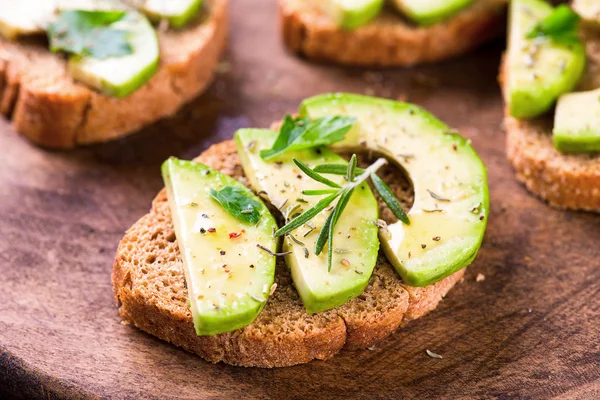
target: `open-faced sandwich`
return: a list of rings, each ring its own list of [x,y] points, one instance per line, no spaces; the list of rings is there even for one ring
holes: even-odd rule
[[[473,261],[480,247],[487,222],[489,203],[486,169],[470,143],[427,112],[411,104],[350,94],[329,94],[304,100],[296,117],[286,116],[278,131],[266,129],[239,129],[234,140],[212,146],[194,161],[166,160],[162,169],[166,187],[155,199],[151,211],[128,230],[117,251],[112,278],[119,314],[134,326],[212,361],[236,365],[266,367],[287,366],[330,357],[343,348],[367,348],[392,333],[396,328],[433,310],[444,295],[462,278],[465,267]],[[389,161],[404,169],[414,191],[401,172],[385,169]]]
[[[436,62],[462,54],[499,35],[504,29],[506,0],[347,0],[279,0],[284,41],[291,50],[312,59],[362,66],[408,66],[416,64]]]
[[[184,104],[199,94],[211,80],[225,43],[227,26],[227,0],[18,0],[0,0],[0,113],[11,119],[15,130],[37,144],[48,147],[65,148],[113,139],[135,131],[161,118],[172,115]]]
[[[600,102],[600,3],[586,0],[574,1],[573,6],[585,20],[584,24],[579,23],[580,18],[567,4],[554,7],[542,0],[513,0],[510,8],[509,41],[501,76],[506,104],[507,153],[516,170],[518,179],[524,183],[530,191],[557,207],[595,211],[600,211]]]

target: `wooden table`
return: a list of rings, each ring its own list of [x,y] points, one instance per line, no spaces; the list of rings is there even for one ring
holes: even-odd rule
[[[275,1],[239,0],[232,2],[232,32],[228,61],[209,91],[174,118],[121,141],[71,152],[54,152],[37,149],[14,133],[6,122],[0,122],[0,389],[19,397],[153,399],[178,398],[232,399],[237,398],[313,399],[350,397],[361,399],[460,397],[499,398],[600,398],[600,216],[552,210],[528,194],[515,180],[505,157],[501,97],[495,80],[502,42],[466,58],[432,67],[403,70],[372,71],[313,65],[285,53],[278,35]],[[489,168],[492,204],[489,228],[481,253],[463,281],[433,313],[391,336],[373,350],[344,352],[330,360],[290,368],[267,370],[215,365],[122,324],[113,302],[110,278],[113,255],[123,232],[150,208],[150,201],[162,185],[158,165],[171,154],[190,159],[213,143],[229,138],[238,127],[264,127],[288,112],[293,112],[304,97],[327,91],[348,91],[409,100],[425,107],[470,138]],[[443,360],[427,357],[426,348],[443,355]],[[476,282],[476,275],[483,274],[486,280]]]

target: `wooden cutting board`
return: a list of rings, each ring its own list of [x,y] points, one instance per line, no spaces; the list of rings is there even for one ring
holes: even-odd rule
[[[37,398],[107,398],[310,399],[333,398],[379,399],[398,398],[600,398],[600,217],[592,214],[555,211],[529,195],[515,180],[505,157],[501,97],[495,81],[502,43],[497,43],[469,57],[433,67],[379,71],[313,65],[285,53],[278,34],[275,1],[233,0],[231,44],[227,59],[210,90],[175,117],[119,142],[68,152],[45,151],[32,146],[13,132],[7,123],[0,121],[0,397]],[[162,185],[159,166],[170,154],[189,159],[216,142],[230,138],[238,127],[264,127],[296,109],[302,98],[326,91],[347,91],[403,99],[422,105],[470,138],[489,168],[492,204],[485,244],[465,277],[433,314],[412,323],[369,351],[343,352],[332,359],[290,368],[267,370],[214,365],[121,323],[112,296],[110,277],[114,252],[123,232],[149,209],[152,198]],[[428,358],[426,348],[442,355],[443,359]]]

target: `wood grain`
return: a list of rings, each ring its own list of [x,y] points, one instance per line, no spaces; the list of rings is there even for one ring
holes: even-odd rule
[[[284,53],[278,34],[274,1],[238,0],[232,3],[232,31],[228,62],[209,92],[175,116],[125,140],[66,153],[39,150],[17,136],[5,122],[0,123],[0,398],[15,398],[214,399],[247,398],[257,399],[352,398],[363,399],[416,398],[529,398],[600,399],[600,219],[599,215],[555,211],[532,197],[513,179],[513,173],[505,159],[501,99],[495,80],[502,43],[458,61],[418,69],[371,71],[310,64]],[[249,369],[210,364],[121,323],[111,297],[110,275],[115,248],[124,231],[149,209],[151,200],[162,185],[158,165],[171,154],[190,159],[211,144],[230,137],[238,127],[267,126],[287,112],[293,112],[303,97],[336,90],[403,98],[424,106],[471,139],[489,168],[492,204],[485,244],[462,284],[456,287],[434,313],[407,326],[370,351],[343,352],[331,360],[277,370]],[[444,356],[442,360],[427,357],[426,348]],[[476,274],[485,274],[485,281],[476,282]]]

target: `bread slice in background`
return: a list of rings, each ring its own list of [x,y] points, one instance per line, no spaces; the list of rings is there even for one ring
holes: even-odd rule
[[[181,259],[173,228],[166,192],[162,190],[154,200],[151,211],[129,229],[119,246],[115,260],[112,278],[115,296],[120,314],[124,320],[149,333],[211,361],[241,366],[270,367],[288,366],[331,357],[343,348],[354,349],[369,347],[389,335],[400,326],[433,310],[450,289],[463,277],[464,269],[433,285],[422,288],[410,287],[404,284],[384,256],[380,255],[377,265],[367,288],[363,294],[336,309],[311,315],[307,314],[293,285],[289,271],[282,258],[277,259],[276,280],[277,288],[265,307],[253,324],[233,332],[210,336],[196,336],[191,313],[187,306],[187,292]],[[245,182],[242,167],[233,141],[226,141],[208,148],[197,160]],[[410,185],[401,182],[396,178],[390,186],[401,199],[411,201]],[[387,209],[381,216],[388,218],[390,214]]]
[[[56,148],[67,148],[115,139],[136,131],[162,118],[173,115],[186,103],[203,91],[212,80],[226,41],[228,25],[228,0],[207,0],[205,9],[198,20],[182,30],[158,30],[160,49],[160,66],[157,73],[141,88],[123,100],[103,95],[84,85],[74,82],[67,72],[67,62],[65,57],[50,52],[40,40],[24,39],[14,43],[0,37],[0,113],[11,119],[15,130],[41,146]]]
[[[533,193],[553,206],[560,208],[600,212],[600,154],[596,153],[564,154],[555,149],[552,140],[553,118],[555,113],[551,112],[547,115],[529,120],[517,120],[507,114],[504,119],[507,144],[507,156],[515,169],[517,178]],[[600,33],[584,32],[588,62],[583,78],[577,90],[592,90],[600,87]],[[503,75],[509,72],[503,70]]]
[[[417,64],[437,62],[463,54],[498,36],[505,30],[506,20],[505,11],[507,0],[475,0],[474,4],[461,11],[448,20],[429,27],[420,27],[404,19],[397,11],[385,7],[380,15],[366,25],[351,31],[342,29],[323,11],[322,0],[279,0],[280,4],[281,25],[285,44],[289,49],[310,59],[333,62],[341,64],[364,66],[409,66]]]

